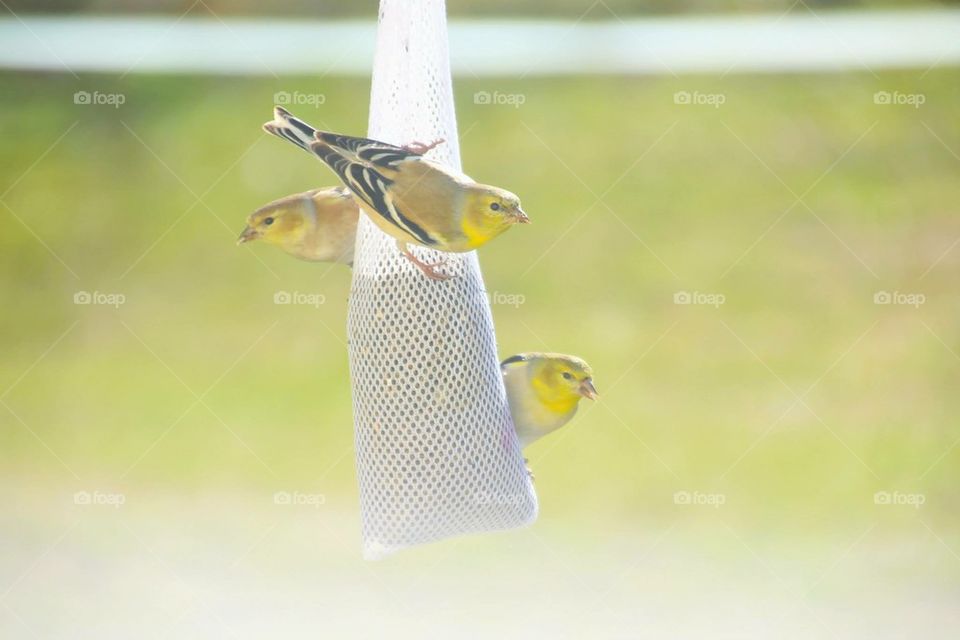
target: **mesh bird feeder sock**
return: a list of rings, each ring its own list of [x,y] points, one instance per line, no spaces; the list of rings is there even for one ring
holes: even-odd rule
[[[359,223],[348,319],[349,353],[353,395],[355,434],[364,558],[376,560],[402,548],[464,534],[508,529],[530,524],[537,516],[537,500],[514,432],[499,367],[491,312],[476,254],[447,254],[414,247],[417,257],[430,262],[447,261],[444,270],[456,277],[442,281],[430,280],[399,253],[395,242],[363,215]],[[460,171],[460,161],[447,46],[444,0],[381,0],[369,119],[368,137],[399,145],[445,139],[428,157]]]

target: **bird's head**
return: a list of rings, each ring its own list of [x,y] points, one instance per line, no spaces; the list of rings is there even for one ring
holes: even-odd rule
[[[309,202],[309,197],[296,197],[282,200],[272,203],[253,212],[247,219],[247,225],[240,235],[237,242],[239,244],[261,239],[268,243],[285,247],[296,244],[301,241],[306,231],[306,220],[304,208]]]
[[[532,383],[536,391],[545,403],[555,403],[559,406],[564,405],[574,405],[582,398],[597,399],[598,393],[593,382],[593,372],[585,361],[574,356],[559,354],[545,353],[532,356]]]
[[[494,187],[478,184],[467,190],[467,199],[463,223],[465,234],[478,246],[498,235],[514,224],[526,224],[531,221],[521,207],[519,198],[511,192]]]

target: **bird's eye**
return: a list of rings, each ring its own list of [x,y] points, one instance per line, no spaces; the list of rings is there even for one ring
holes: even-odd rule
[[[272,224],[274,222],[274,218],[272,217],[268,217],[264,219],[263,223],[268,226]]]
[[[562,374],[563,378],[567,380],[571,380],[573,379],[573,375],[571,373],[567,372],[563,372]]]
[[[499,211],[501,207],[499,203],[495,202],[490,204],[490,209],[494,211]]]

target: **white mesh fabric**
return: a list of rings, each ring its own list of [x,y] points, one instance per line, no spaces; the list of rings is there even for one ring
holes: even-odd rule
[[[445,281],[430,280],[400,254],[394,241],[364,216],[360,217],[349,307],[348,328],[364,558],[377,559],[402,548],[457,535],[514,528],[532,522],[537,516],[537,500],[514,433],[499,368],[491,313],[476,254],[446,254],[416,247],[415,254],[429,261],[448,260],[447,271],[456,277]],[[446,142],[429,153],[431,158],[461,170],[448,57],[444,0],[382,0],[371,95],[369,134],[371,138],[400,145],[443,138]]]

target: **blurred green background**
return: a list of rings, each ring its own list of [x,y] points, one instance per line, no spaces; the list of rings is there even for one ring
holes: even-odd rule
[[[663,599],[678,625],[691,603],[748,617],[773,597],[799,637],[839,637],[865,623],[895,635],[899,628],[884,617],[884,602],[901,603],[934,633],[958,621],[953,603],[960,592],[958,461],[960,162],[960,70],[876,74],[490,79],[455,79],[464,168],[473,176],[520,193],[535,224],[509,233],[480,254],[489,291],[523,296],[524,304],[493,306],[501,355],[548,349],[580,355],[592,364],[602,399],[530,451],[542,517],[530,531],[466,539],[409,552],[371,570],[360,561],[345,327],[348,269],[297,262],[266,246],[233,244],[249,211],[276,197],[335,182],[324,167],[260,131],[278,91],[325,95],[324,104],[299,106],[297,114],[319,126],[356,134],[365,131],[368,79],[151,77],[2,73],[0,99],[1,285],[6,308],[0,319],[0,470],[6,502],[0,565],[16,587],[0,620],[18,637],[28,627],[57,636],[38,589],[77,595],[95,578],[87,603],[110,591],[98,578],[111,575],[119,592],[154,597],[158,584],[189,584],[156,608],[114,603],[111,615],[130,611],[204,635],[210,620],[252,610],[288,611],[311,592],[303,576],[327,575],[324,605],[347,628],[373,624],[359,613],[376,603],[385,621],[414,607],[439,624],[490,605],[503,615],[597,631]],[[72,504],[74,491],[122,492],[124,509],[93,512]],[[320,510],[283,511],[270,498],[275,491],[322,493]],[[573,614],[605,593],[611,575],[621,578],[603,622]],[[73,104],[78,90],[124,93],[123,106]],[[522,107],[473,104],[478,90],[524,95]],[[273,304],[278,290],[322,294],[320,307]],[[121,306],[73,304],[77,292],[122,293]],[[922,106],[876,104],[877,91],[924,95]],[[723,295],[722,306],[674,304],[679,291]],[[875,492],[923,495],[923,506],[876,504]],[[721,495],[722,507],[676,504],[676,492]],[[877,292],[923,295],[922,305],[874,304]],[[677,92],[725,96],[721,106],[676,104]],[[99,609],[67,606],[64,626],[99,618]],[[58,565],[21,575],[56,540]],[[284,605],[252,598],[264,582],[291,596]],[[876,618],[847,620],[836,610],[863,601]],[[130,586],[105,557],[124,562],[145,582]],[[464,600],[437,610],[430,604],[466,584]],[[235,591],[226,612],[210,582]],[[333,594],[351,584],[359,601]],[[547,604],[523,605],[533,591]]]
[[[569,431],[543,442],[532,456],[544,481],[538,489],[562,511],[586,508],[625,518],[624,503],[643,504],[643,517],[672,504],[662,500],[678,482],[710,486],[789,408],[786,417],[718,485],[743,495],[729,512],[803,517],[797,501],[828,515],[874,509],[867,496],[889,483],[916,485],[932,495],[928,510],[955,511],[955,460],[949,457],[918,478],[960,435],[954,422],[956,372],[957,253],[945,253],[960,235],[958,166],[957,71],[932,71],[921,83],[911,74],[727,78],[592,78],[457,81],[464,167],[472,174],[521,192],[536,225],[518,230],[480,254],[489,291],[524,296],[524,305],[494,305],[501,354],[548,349],[580,354],[592,363],[606,392],[600,406],[588,408]],[[73,105],[72,92],[85,87],[110,92],[111,78],[7,75],[2,99],[7,233],[3,235],[3,289],[10,303],[2,319],[4,384],[15,386],[4,399],[83,478],[169,483],[259,487],[309,479],[351,444],[349,383],[344,345],[348,270],[302,263],[261,245],[233,246],[247,214],[267,200],[335,181],[330,171],[261,133],[276,91],[325,93],[324,105],[298,109],[305,119],[344,131],[364,131],[368,81],[349,79],[259,81],[130,77],[121,108]],[[3,431],[4,469],[40,480],[64,480],[65,468],[23,427]],[[873,104],[873,93],[893,87],[927,96],[920,109]],[[278,290],[321,293],[327,301],[319,308],[274,305]],[[74,305],[75,291],[122,292],[122,307]],[[473,104],[472,94],[484,90],[525,95],[522,107]],[[727,298],[721,307],[673,304],[676,291],[719,293]],[[874,305],[877,291],[922,292],[923,306]],[[694,90],[726,97],[721,107],[674,104],[674,92]],[[236,360],[236,366],[138,464],[130,466]],[[352,492],[351,465],[345,464],[325,481]],[[612,484],[592,467],[634,480]],[[70,331],[21,379],[21,375],[69,327]],[[826,374],[797,407],[794,397]],[[203,403],[228,423],[220,426]]]

